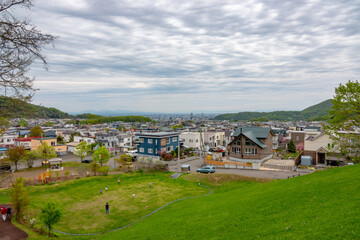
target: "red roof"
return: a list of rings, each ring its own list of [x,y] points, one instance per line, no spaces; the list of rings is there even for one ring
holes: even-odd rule
[[[39,138],[41,137],[29,137],[25,138],[17,138],[14,140],[20,142],[31,141],[31,139],[34,139]]]

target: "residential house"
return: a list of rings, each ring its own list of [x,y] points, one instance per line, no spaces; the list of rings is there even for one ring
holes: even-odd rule
[[[96,142],[101,143],[106,147],[109,148],[114,148],[119,146],[119,140],[116,134],[114,133],[108,132],[110,133],[97,133],[96,136]]]
[[[37,149],[41,144],[45,142],[46,143],[50,146],[53,146],[58,156],[59,155],[65,155],[67,152],[67,146],[64,144],[58,144],[57,142],[57,138],[32,138],[31,141],[31,151],[33,151]]]
[[[171,133],[165,132],[157,132],[155,133],[139,133],[136,135],[139,139],[139,144],[137,148],[138,155],[138,159],[144,158],[145,157],[149,157],[155,159],[159,159],[160,153],[165,152],[170,152],[174,150],[175,150],[179,143],[178,144],[179,138],[179,133],[175,132]]]
[[[338,165],[345,165],[346,161],[341,155],[339,150],[335,146],[333,141],[327,133],[321,133],[316,136],[307,138],[304,143],[304,151],[303,156],[312,156],[312,163],[319,166],[324,165],[324,166],[331,165],[335,166]]]
[[[12,146],[10,147],[14,146],[15,142],[15,139],[19,136],[16,134],[12,134],[6,133],[1,135],[0,136],[0,145],[5,146],[5,147]]]
[[[238,127],[233,134],[234,138],[228,146],[229,152],[229,159],[233,161],[258,163],[266,160],[272,157],[273,139],[274,134],[271,128],[259,127]]]
[[[26,138],[16,138],[15,141],[14,145],[17,146],[23,146],[25,149],[30,150],[31,150],[31,139],[41,138],[39,137],[28,137]]]
[[[92,137],[78,136],[74,136],[73,139],[74,141],[72,142],[79,143],[84,141],[88,143],[86,144],[91,144],[96,142],[94,138]]]
[[[207,131],[205,132],[204,133],[204,144],[209,147],[211,148],[220,146],[224,146],[225,144],[225,131]]]
[[[183,145],[186,147],[190,147],[196,149],[200,149],[201,144],[201,140],[203,145],[204,143],[204,133],[196,132],[182,132],[180,135],[180,139],[184,140],[183,141]]]

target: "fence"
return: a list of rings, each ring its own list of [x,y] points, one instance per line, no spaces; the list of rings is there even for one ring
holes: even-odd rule
[[[204,161],[207,165],[212,165],[217,167],[218,168],[231,168],[248,169],[256,169],[257,164],[253,164],[243,163],[235,162],[221,161],[217,161],[209,160],[205,158]]]

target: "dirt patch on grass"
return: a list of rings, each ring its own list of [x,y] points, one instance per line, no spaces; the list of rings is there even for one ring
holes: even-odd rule
[[[185,180],[197,182],[203,182],[212,185],[214,185],[218,186],[224,183],[227,183],[240,181],[255,182],[271,182],[272,180],[273,179],[263,178],[258,178],[252,177],[233,174],[216,174],[218,173],[212,174],[192,173],[190,174],[184,175],[182,178]]]

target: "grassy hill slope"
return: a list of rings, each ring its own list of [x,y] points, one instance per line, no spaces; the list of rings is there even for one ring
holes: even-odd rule
[[[174,204],[130,227],[121,231],[114,232],[100,236],[100,239],[243,239],[359,239],[360,233],[360,227],[358,223],[360,219],[360,165],[332,169],[295,178],[267,183],[242,182],[227,184],[214,190],[214,194],[207,197],[187,200]]]
[[[55,108],[50,107],[50,108],[32,104],[21,100],[3,96],[0,96],[0,112],[2,116],[6,116],[10,118],[72,118],[73,116],[67,113],[61,111]]]
[[[328,115],[327,111],[332,107],[332,103],[330,99],[309,107],[301,111],[284,111],[262,112],[244,112],[224,114],[219,115],[214,118],[217,120],[247,120],[256,119],[262,117],[264,117],[270,120],[290,121],[295,120],[306,120],[310,119],[319,120],[323,120]]]

